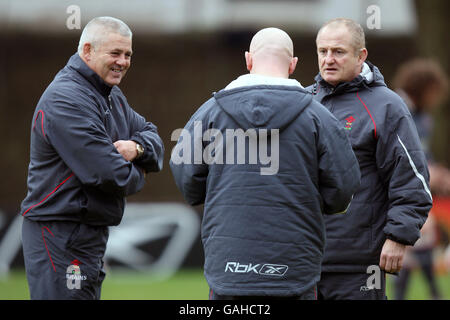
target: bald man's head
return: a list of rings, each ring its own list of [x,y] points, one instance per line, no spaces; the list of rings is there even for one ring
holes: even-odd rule
[[[250,45],[249,52],[246,52],[247,69],[252,73],[264,74],[271,76],[277,76],[288,77],[294,70],[298,59],[293,57],[293,42],[287,33],[280,29],[271,27],[263,29],[257,32],[252,39]]]
[[[269,52],[273,54],[285,55],[286,57],[293,58],[293,43],[291,39],[287,33],[280,29],[276,28],[266,28],[257,32],[252,39],[250,46],[250,52],[254,55],[260,52]]]

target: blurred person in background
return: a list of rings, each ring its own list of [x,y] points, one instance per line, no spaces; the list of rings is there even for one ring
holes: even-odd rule
[[[448,273],[449,271],[450,273],[450,245],[448,245],[444,253],[444,265]]]
[[[434,160],[431,150],[431,141],[434,125],[433,116],[433,112],[446,98],[448,94],[448,78],[440,65],[431,59],[418,58],[409,61],[400,66],[394,78],[393,83],[397,93],[401,96],[407,105],[410,111],[414,121],[428,162],[428,166],[430,173],[430,186],[432,194],[450,196],[450,171],[442,164]]]
[[[407,105],[415,122],[420,139],[427,158],[430,175],[430,188],[433,195],[450,197],[450,171],[443,165],[434,160],[431,150],[431,141],[433,130],[433,111],[444,101],[448,93],[448,78],[440,65],[431,59],[421,58],[416,58],[402,64],[398,69],[393,81],[396,91],[403,99]],[[408,247],[405,256],[405,264],[403,269],[395,280],[395,298],[404,300],[411,271],[419,264],[429,285],[431,297],[437,299],[441,298],[434,274],[433,251],[437,243],[438,227],[431,210],[429,218],[421,230],[421,237],[413,247]]]
[[[406,246],[415,244],[420,235],[420,229],[425,222],[433,201],[428,183],[429,178],[426,160],[415,126],[407,107],[400,97],[386,86],[383,75],[375,65],[367,61],[368,51],[365,46],[364,29],[351,19],[337,18],[326,23],[320,28],[316,39],[319,73],[315,78],[315,83],[307,89],[311,91],[315,99],[327,107],[345,128],[361,169],[361,186],[354,196],[346,215],[325,216],[327,236],[321,278],[318,284],[318,298],[326,300],[333,299],[343,300],[350,299],[386,299],[385,272],[396,273],[401,269]],[[369,283],[369,276],[378,279]]]
[[[162,169],[164,146],[155,126],[133,110],[118,86],[131,65],[132,45],[132,33],[128,26],[120,20],[110,17],[98,17],[88,22],[81,35],[77,53],[71,56],[66,66],[59,72],[40,98],[34,113],[31,126],[30,157],[27,182],[28,192],[21,206],[21,213],[24,217],[22,229],[23,255],[31,299],[100,299],[101,286],[105,276],[103,261],[109,234],[108,227],[118,225],[123,217],[126,196],[139,192],[144,186],[146,172],[156,172]]]

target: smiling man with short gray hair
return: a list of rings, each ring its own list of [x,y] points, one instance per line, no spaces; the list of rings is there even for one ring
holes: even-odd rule
[[[82,33],[79,49],[69,60],[66,66],[59,72],[40,98],[34,113],[31,126],[30,160],[27,185],[28,193],[21,206],[21,213],[24,217],[22,233],[24,258],[31,299],[99,299],[104,276],[103,260],[108,238],[108,227],[118,225],[121,221],[125,205],[125,197],[139,192],[145,185],[145,173],[161,171],[164,148],[155,126],[133,110],[118,86],[131,65],[132,35],[125,23],[113,17],[98,17],[89,22]]]

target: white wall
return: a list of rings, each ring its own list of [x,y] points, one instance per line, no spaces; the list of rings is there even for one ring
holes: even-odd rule
[[[81,18],[81,28],[93,17],[104,15],[110,15],[121,19],[130,25],[135,32],[170,33],[181,33],[193,31],[209,32],[219,30],[235,30],[244,28],[253,29],[270,26],[278,26],[290,31],[309,33],[315,32],[321,24],[332,18],[339,17],[347,17],[359,21],[367,30],[367,19],[371,16],[366,12],[369,5],[377,5],[380,10],[381,29],[373,30],[381,35],[413,34],[417,26],[414,5],[412,0],[285,0],[272,1],[264,0],[129,0],[125,1],[115,0],[41,0],[37,1],[23,0],[0,0],[0,28],[5,29],[22,29],[30,31],[61,32],[67,32],[66,22],[70,15],[66,11],[70,5],[76,5],[80,8]]]

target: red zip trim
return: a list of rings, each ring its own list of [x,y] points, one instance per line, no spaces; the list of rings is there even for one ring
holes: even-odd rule
[[[41,228],[42,236],[47,253],[50,259],[50,261],[55,272],[56,272],[56,268],[55,267],[49,251],[47,246],[44,234],[44,229],[45,229],[54,237],[53,233],[51,231],[48,227],[45,226]]]
[[[357,97],[363,105],[364,106],[372,121],[374,126],[374,138],[377,139],[376,126],[376,124],[368,108],[364,102],[362,100],[359,95],[359,92],[356,93]]]
[[[50,193],[43,199],[38,203],[34,205],[33,205],[25,211],[22,215],[23,216],[34,207],[40,205],[42,203],[49,197],[54,193],[65,183],[72,177],[75,175],[73,173],[62,182]]]
[[[43,110],[39,110],[37,113],[35,120],[34,127],[33,125],[33,130],[34,130],[36,123],[37,119],[39,116],[39,114],[42,114],[41,121],[41,129],[44,137],[45,139],[44,124],[44,114]]]

